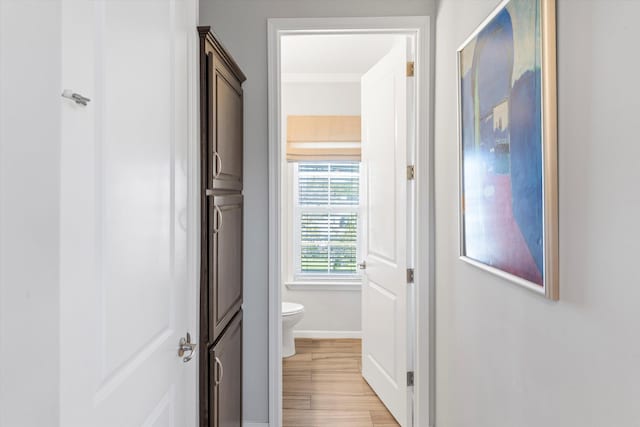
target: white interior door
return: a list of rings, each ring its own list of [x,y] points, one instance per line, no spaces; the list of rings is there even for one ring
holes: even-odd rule
[[[193,101],[188,89],[192,78],[188,59],[198,51],[195,43],[195,0],[62,0],[62,89],[70,89],[92,100],[84,107],[62,97],[61,194],[60,327],[61,369],[60,425],[65,427],[196,426],[196,358],[186,364],[178,355],[178,342],[190,328],[191,337],[199,336],[193,328],[197,314],[189,272],[188,234],[191,227],[188,189],[190,125]]]
[[[407,385],[408,345],[407,320],[408,316],[407,281],[408,256],[407,243],[408,224],[407,217],[408,186],[406,178],[408,131],[406,62],[407,64],[407,40],[402,38],[395,47],[363,76],[361,89],[362,129],[362,166],[363,174],[361,194],[364,208],[363,219],[363,258],[366,264],[363,274],[362,303],[362,333],[363,339],[362,370],[363,376],[397,420],[403,427],[408,425],[408,389]]]

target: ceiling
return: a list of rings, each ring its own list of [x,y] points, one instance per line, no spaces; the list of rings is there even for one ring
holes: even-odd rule
[[[282,63],[282,74],[299,75],[312,74],[316,75],[327,74],[361,76],[385,55],[399,39],[397,35],[375,34],[355,34],[351,35],[305,35],[283,36],[281,41]]]

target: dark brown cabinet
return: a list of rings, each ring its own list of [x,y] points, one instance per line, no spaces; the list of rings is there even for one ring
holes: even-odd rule
[[[242,355],[243,243],[243,102],[242,83],[246,78],[235,62],[208,27],[199,27],[200,41],[201,177],[201,269],[200,292],[200,387],[200,427],[242,427]]]
[[[209,276],[210,291],[209,296],[209,340],[212,344],[220,335],[229,322],[240,308],[242,301],[242,270],[243,266],[242,257],[243,214],[242,205],[242,195],[236,194],[226,194],[208,197],[212,207],[209,211],[209,246],[210,265]]]
[[[209,405],[213,410],[209,425],[217,427],[241,427],[242,409],[242,313],[238,312],[221,338],[210,351],[209,369],[212,374],[212,380],[210,384],[210,393],[211,399]]]
[[[237,66],[231,66],[219,52],[220,45],[215,43],[215,38],[207,36],[204,48],[204,70],[206,74],[206,101],[207,133],[209,149],[207,154],[209,174],[209,189],[242,191],[243,159],[243,95],[241,83],[244,79]]]

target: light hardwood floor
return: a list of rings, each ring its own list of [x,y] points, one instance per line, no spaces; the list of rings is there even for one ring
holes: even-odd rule
[[[338,427],[387,427],[398,426],[393,417],[361,376],[361,341],[353,339],[296,339],[297,355],[283,360],[283,427],[323,427],[327,426]]]

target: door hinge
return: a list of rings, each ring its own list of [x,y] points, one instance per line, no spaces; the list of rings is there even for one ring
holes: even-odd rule
[[[412,268],[408,268],[407,271],[407,283],[413,283],[414,281],[414,269]]]
[[[412,371],[408,371],[407,374],[407,386],[414,386],[414,372]]]
[[[407,180],[414,180],[415,178],[415,166],[413,165],[408,165],[407,168]]]
[[[407,62],[406,71],[406,75],[409,77],[414,77],[415,67],[414,61],[409,61]]]

